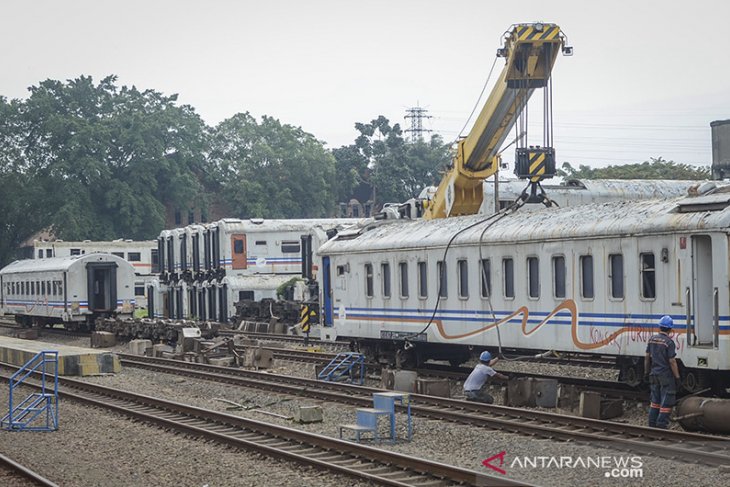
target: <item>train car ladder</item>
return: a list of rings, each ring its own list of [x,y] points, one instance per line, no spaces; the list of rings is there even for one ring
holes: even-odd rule
[[[351,383],[355,383],[356,379],[361,386],[364,382],[365,368],[364,355],[357,353],[348,352],[346,353],[340,353],[329,363],[325,367],[318,375],[318,380],[331,381],[340,381],[345,378],[349,377]]]
[[[0,421],[0,427],[7,430],[19,431],[23,430],[36,431],[54,431],[58,429],[58,351],[41,351],[28,361],[15,373],[9,378],[9,412]],[[14,405],[15,389],[23,384],[26,379],[33,374],[40,374],[41,388],[40,392],[32,394],[18,404]]]

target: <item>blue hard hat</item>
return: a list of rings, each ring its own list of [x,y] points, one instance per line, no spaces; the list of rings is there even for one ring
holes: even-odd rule
[[[481,360],[479,361],[487,362],[491,361],[492,357],[491,353],[489,351],[485,351],[481,353],[479,359]]]
[[[673,320],[670,316],[666,315],[659,320],[659,326],[663,328],[667,328],[672,329],[673,327]]]

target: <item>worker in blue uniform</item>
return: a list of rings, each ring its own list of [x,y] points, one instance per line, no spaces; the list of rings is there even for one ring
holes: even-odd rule
[[[509,378],[505,375],[497,372],[491,367],[498,362],[498,358],[492,358],[491,352],[485,351],[480,354],[479,361],[464,383],[464,393],[467,400],[491,404],[495,401],[486,389],[486,385],[490,377],[494,377],[504,380]]]
[[[680,384],[680,376],[676,358],[676,347],[674,341],[668,336],[673,328],[673,319],[669,316],[663,316],[659,322],[659,333],[652,336],[647,345],[644,365],[644,369],[648,377],[651,393],[649,416],[648,422],[650,427],[667,428],[669,424],[669,418],[676,399],[677,390]]]

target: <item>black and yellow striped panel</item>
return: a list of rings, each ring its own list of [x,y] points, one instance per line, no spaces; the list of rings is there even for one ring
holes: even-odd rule
[[[538,152],[536,153],[531,153],[529,156],[530,163],[529,166],[529,172],[531,176],[544,175],[546,171],[546,163],[547,161],[546,154],[542,152]]]
[[[529,25],[523,25],[516,27],[515,32],[513,33],[515,41],[544,41],[553,40],[559,37],[560,29],[557,25],[544,25],[540,31],[534,27],[535,23]]]

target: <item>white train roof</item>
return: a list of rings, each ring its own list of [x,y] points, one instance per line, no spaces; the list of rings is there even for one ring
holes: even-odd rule
[[[68,271],[71,267],[91,261],[110,262],[115,262],[121,266],[127,266],[132,268],[131,264],[122,258],[106,253],[99,253],[95,252],[77,256],[56,257],[40,259],[28,259],[15,261],[1,269],[0,270],[0,275],[7,275],[16,273],[39,272],[47,272]]]
[[[270,220],[253,218],[251,219],[224,219],[216,222],[217,226],[251,232],[292,231],[300,230],[318,227],[323,228],[333,228],[353,225],[359,222],[359,219],[338,219],[334,218],[326,219],[274,219]]]
[[[298,274],[261,274],[259,275],[237,276],[226,276],[221,280],[221,284],[227,284],[232,290],[241,289],[275,289],[294,278],[302,279]]]
[[[518,210],[496,221],[487,229],[481,241],[485,243],[507,243],[606,236],[665,233],[670,231],[715,230],[727,231],[730,226],[730,193],[666,200],[618,201],[561,208],[551,208],[536,212]],[[353,230],[342,233],[320,247],[318,253],[323,255],[356,252],[375,252],[395,249],[421,249],[425,247],[444,247],[457,232],[461,232],[451,245],[476,244],[485,228],[494,219],[490,216],[477,215],[432,220],[398,220],[375,222],[362,227],[359,234]]]

